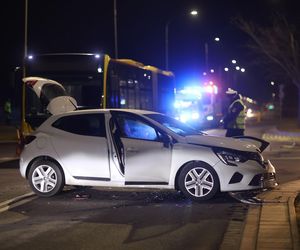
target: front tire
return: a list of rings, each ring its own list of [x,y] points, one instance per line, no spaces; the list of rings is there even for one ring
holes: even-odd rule
[[[192,199],[196,201],[203,201],[211,199],[219,190],[219,179],[215,171],[209,164],[193,162],[186,165],[182,170],[179,175],[178,180],[178,185],[181,192],[187,197]]]
[[[61,192],[64,186],[64,177],[62,172],[59,166],[55,163],[51,161],[47,160],[39,160],[34,162],[30,169],[28,177],[29,183],[33,191],[38,195],[42,197],[49,197],[53,196],[58,193]]]

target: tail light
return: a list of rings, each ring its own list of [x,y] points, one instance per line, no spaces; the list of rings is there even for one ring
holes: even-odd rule
[[[29,80],[31,81],[26,81],[26,85],[31,86],[29,87],[33,87],[37,82],[37,80]]]

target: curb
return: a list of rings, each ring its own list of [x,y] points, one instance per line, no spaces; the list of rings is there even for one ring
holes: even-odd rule
[[[292,196],[294,197],[289,197],[288,201],[289,215],[291,231],[292,240],[293,244],[293,248],[294,250],[299,249],[300,245],[299,244],[299,232],[297,222],[297,220],[295,208],[295,200],[297,196]]]

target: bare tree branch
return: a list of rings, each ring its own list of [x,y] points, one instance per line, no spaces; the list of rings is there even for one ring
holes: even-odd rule
[[[285,18],[281,16],[277,16],[272,25],[267,27],[258,26],[252,23],[245,20],[241,17],[237,17],[234,22],[240,29],[250,36],[253,42],[250,46],[252,50],[259,54],[264,55],[273,63],[281,67],[295,85],[300,89],[300,79],[299,56],[300,58],[298,42],[295,36],[293,29],[289,24]]]

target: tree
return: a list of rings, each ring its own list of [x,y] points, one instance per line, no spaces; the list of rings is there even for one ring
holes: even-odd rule
[[[241,17],[236,18],[234,21],[237,26],[244,32],[250,36],[251,40],[250,48],[254,51],[262,55],[267,58],[269,63],[279,67],[281,70],[282,78],[287,78],[297,87],[298,93],[298,125],[300,125],[300,70],[299,63],[300,57],[298,41],[296,35],[295,28],[282,16],[276,16],[270,25],[262,26],[246,20]]]

